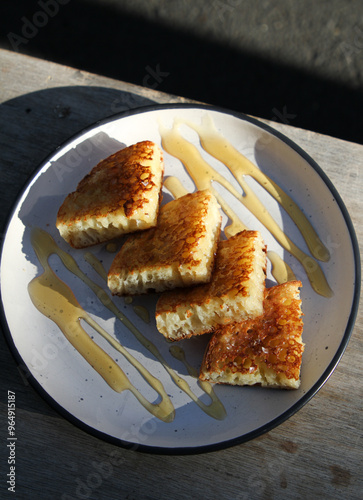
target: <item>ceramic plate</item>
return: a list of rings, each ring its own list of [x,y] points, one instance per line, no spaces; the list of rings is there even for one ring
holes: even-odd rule
[[[161,453],[195,453],[219,449],[251,439],[281,423],[304,405],[330,376],[346,347],[356,315],[360,283],[358,246],[349,216],[337,192],[316,163],[296,145],[269,127],[243,115],[205,106],[169,105],[139,109],[109,118],[90,127],[68,141],[47,158],[25,188],[10,217],[3,246],[1,269],[1,286],[4,322],[12,351],[35,387],[58,411],[75,424],[101,438],[130,448]],[[202,149],[198,135],[190,124],[199,124],[208,119],[224,138],[290,195],[307,217],[330,253],[330,260],[313,264],[319,265],[334,295],[328,299],[314,291],[300,262],[281,246],[268,230],[227,190],[216,182],[213,186],[248,228],[260,230],[268,247],[286,262],[303,285],[301,292],[304,321],[303,339],[306,345],[302,364],[300,389],[291,391],[270,390],[259,387],[214,386],[214,392],[225,408],[226,416],[222,421],[207,414],[173,382],[165,368],[103,304],[86,284],[66,269],[55,254],[48,261],[59,278],[69,285],[84,310],[162,383],[175,409],[174,421],[166,423],[151,415],[129,390],[116,394],[68,342],[57,325],[35,308],[28,294],[28,283],[43,271],[30,241],[32,228],[40,228],[51,235],[58,246],[73,257],[83,272],[100,287],[107,288],[103,280],[84,258],[85,251],[72,249],[61,239],[55,226],[56,214],[65,197],[97,162],[121,148],[146,139],[161,145],[161,130],[171,128],[179,119],[181,136],[195,146],[203,158],[241,194],[242,189],[228,169]],[[112,299],[117,307],[157,349],[174,372],[186,381],[197,398],[208,406],[210,398],[200,387],[183,362],[174,358],[169,351],[170,346],[156,330],[154,316],[156,296],[135,298],[131,304],[118,297]],[[247,177],[246,181],[284,232],[308,256],[310,252],[300,232],[285,211],[258,183]],[[158,397],[135,368],[96,332],[87,330],[89,334],[119,365],[137,389],[152,403]],[[165,151],[165,178],[176,176],[187,191],[195,191],[195,185],[180,160]],[[180,345],[190,366],[198,370],[208,338],[204,337],[182,341]],[[103,244],[89,249],[107,269],[114,256]],[[267,286],[277,284],[268,264]],[[172,198],[171,193],[164,187],[164,204]],[[137,315],[148,309],[150,319]],[[224,216],[223,227],[229,224],[228,217]]]

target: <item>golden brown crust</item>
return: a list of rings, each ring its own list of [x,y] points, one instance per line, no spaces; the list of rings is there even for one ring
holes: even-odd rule
[[[158,220],[157,227],[134,235],[127,240],[122,250],[112,266],[112,273],[116,274],[118,270],[127,268],[131,272],[139,266],[171,265],[176,262],[180,265],[187,265],[194,266],[200,263],[201,258],[195,259],[195,250],[198,246],[198,241],[207,235],[207,229],[204,222],[204,218],[207,214],[209,201],[212,194],[206,196],[203,190],[187,195],[172,201],[161,208]]]
[[[160,290],[184,285],[182,276],[189,274],[191,279],[185,285],[206,281],[210,279],[215,249],[219,238],[221,221],[218,203],[209,189],[188,194],[172,201],[161,207],[156,227],[130,236],[127,240],[114,260],[109,271],[109,285],[112,292],[117,294],[132,293],[128,290],[122,291],[123,286],[122,281],[131,280],[133,275],[154,273],[155,286],[149,283],[148,287]],[[169,286],[158,287],[159,276],[161,280],[164,270],[168,270],[171,282]],[[116,284],[116,280],[120,280],[120,288]],[[199,280],[201,272],[204,277]],[[175,277],[176,283],[172,284]]]
[[[61,221],[66,220],[70,223],[76,219],[103,216],[108,213],[113,212],[123,207],[126,217],[130,217],[138,209],[147,205],[149,201],[146,195],[155,184],[151,178],[152,176],[148,167],[143,164],[143,160],[152,160],[153,144],[149,141],[144,141],[123,149],[103,160],[96,166],[80,181],[75,192],[71,194],[68,202],[60,207],[57,218]],[[69,207],[73,207],[76,209],[70,213]]]
[[[210,332],[217,326],[228,322],[261,315],[265,284],[266,256],[266,248],[259,231],[243,231],[230,238],[219,242],[211,282],[185,290],[174,290],[161,294],[156,307],[156,324],[159,331],[170,340],[178,340]]]
[[[210,283],[188,290],[187,301],[196,306],[200,306],[213,297],[217,297],[223,300],[228,297],[239,295],[240,296],[247,296],[249,292],[249,278],[254,269],[253,265],[255,252],[254,243],[254,238],[258,236],[258,231],[251,231],[245,230],[233,236],[227,240],[223,240],[219,242],[214,266],[213,277]],[[186,294],[185,290],[177,290],[160,296],[157,308],[157,314],[168,312],[175,312],[178,308],[180,304],[185,302]]]
[[[161,198],[161,188],[163,172],[163,156],[161,151],[152,141],[143,141],[120,150],[97,164],[79,183],[76,190],[67,196],[58,212],[56,224],[62,235],[73,247],[86,246],[77,241],[80,232],[84,232],[87,241],[87,231],[100,234],[93,243],[107,239],[107,227],[112,228],[111,237],[115,237],[115,233],[123,234],[129,230],[137,229],[139,219],[141,226],[151,227],[155,225]]]
[[[302,285],[300,281],[292,281],[266,289],[264,304],[264,313],[260,317],[242,322],[229,324],[215,331],[206,350],[201,369],[200,378],[204,380],[212,380],[216,382],[229,383],[244,385],[244,381],[250,385],[254,384],[254,375],[260,375],[265,379],[261,385],[291,386],[296,387],[299,380],[302,355],[304,348],[302,341],[303,322],[301,318],[301,301],[299,295],[299,289]],[[257,377],[255,382],[262,383]]]

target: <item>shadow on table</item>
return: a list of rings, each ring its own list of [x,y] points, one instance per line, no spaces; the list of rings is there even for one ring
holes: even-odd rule
[[[315,65],[313,58],[307,62],[304,70],[235,48],[219,39],[191,33],[157,21],[143,18],[141,6],[139,15],[117,8],[109,2],[93,2],[78,0],[59,5],[56,13],[47,16],[47,21],[32,31],[30,25],[40,19],[44,19],[39,2],[35,5],[23,0],[16,2],[2,3],[0,9],[6,9],[1,17],[4,24],[0,38],[0,46],[99,74],[238,111],[255,116],[280,122],[360,143],[362,139],[361,131],[356,125],[356,117],[363,113],[363,96],[361,88],[353,88],[323,76],[317,76],[309,69]],[[337,38],[333,41],[336,50],[333,54],[338,61],[340,74],[351,71],[355,64],[359,67],[360,51],[351,43],[349,57],[354,58],[350,67],[342,49],[349,41]],[[245,37],[243,21],[241,16],[241,28],[234,36]],[[290,33],[281,31],[274,36],[288,37]],[[215,16],[215,5],[210,5],[210,16]],[[217,16],[215,22],[219,24],[228,20]],[[311,51],[321,51],[325,48],[312,46]],[[232,6],[225,5],[226,10],[233,10]],[[292,51],[298,51],[300,47],[291,47]],[[235,14],[242,16],[243,9]],[[246,7],[258,9],[257,5]],[[260,22],[264,22],[262,12]],[[23,28],[27,19],[27,29]]]

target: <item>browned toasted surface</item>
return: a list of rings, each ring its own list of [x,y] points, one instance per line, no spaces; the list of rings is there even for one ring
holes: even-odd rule
[[[265,246],[259,231],[242,231],[228,240],[220,241],[218,245],[214,268],[210,282],[185,290],[173,290],[162,294],[157,302],[155,315],[157,330],[170,340],[177,340],[207,333],[212,331],[218,326],[230,322],[258,316],[262,313],[265,285],[266,257]]]
[[[130,236],[127,240],[114,260],[109,271],[109,285],[114,294],[119,292],[124,284],[120,283],[120,290],[116,290],[116,279],[126,282],[143,273],[145,284],[148,280],[147,273],[152,271],[155,286],[151,283],[147,284],[151,288],[158,289],[158,279],[162,280],[164,271],[168,271],[171,281],[170,288],[173,288],[172,283],[174,277],[178,284],[174,286],[180,286],[180,275],[190,274],[192,284],[194,271],[197,283],[199,274],[208,274],[203,281],[210,279],[211,270],[214,259],[214,252],[219,238],[221,219],[218,203],[213,195],[209,190],[193,192],[161,206],[156,227]]]
[[[249,278],[255,267],[253,267],[255,250],[254,245],[254,238],[258,234],[257,231],[243,231],[226,240],[222,240],[219,242],[212,279],[210,283],[187,290],[176,290],[163,294],[160,298],[157,305],[157,315],[162,313],[176,311],[181,304],[188,303],[195,306],[202,305],[214,298],[224,299],[236,296],[247,296],[250,292],[250,283]]]
[[[292,281],[266,289],[264,304],[264,312],[260,317],[238,323],[232,323],[218,329],[213,335],[207,348],[201,368],[200,378],[204,380],[212,380],[216,382],[237,384],[241,385],[257,383],[274,386],[295,386],[299,380],[302,355],[304,348],[302,341],[303,325],[299,289],[302,285],[300,281]],[[264,380],[259,380],[260,374]]]
[[[80,181],[75,192],[71,193],[60,208],[58,214],[58,221],[70,223],[78,219],[103,216],[115,211],[122,209],[126,217],[130,217],[139,209],[147,206],[149,202],[148,195],[149,190],[155,185],[149,166],[144,164],[144,160],[151,160],[154,152],[154,144],[150,141],[143,141],[123,149],[101,161]]]

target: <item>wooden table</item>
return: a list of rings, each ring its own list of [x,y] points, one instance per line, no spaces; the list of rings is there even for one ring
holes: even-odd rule
[[[362,498],[362,390],[361,378],[363,313],[360,309],[350,342],[335,372],[316,396],[291,418],[278,427],[254,440],[225,450],[189,456],[150,455],[123,449],[97,439],[74,426],[49,407],[28,382],[12,356],[3,336],[0,337],[2,458],[1,463],[1,497],[5,499],[8,450],[6,446],[7,424],[7,390],[16,393],[16,495],[12,498],[109,499],[177,499],[196,498],[245,500],[250,499]],[[183,98],[160,93],[156,88],[143,88],[2,50],[0,54],[0,108],[1,174],[0,221],[2,227],[21,187],[44,157],[70,136],[95,121],[117,112],[153,103],[189,102]],[[320,165],[338,189],[351,215],[359,240],[363,241],[362,171],[363,161],[363,146],[273,122],[273,126],[305,149]]]

